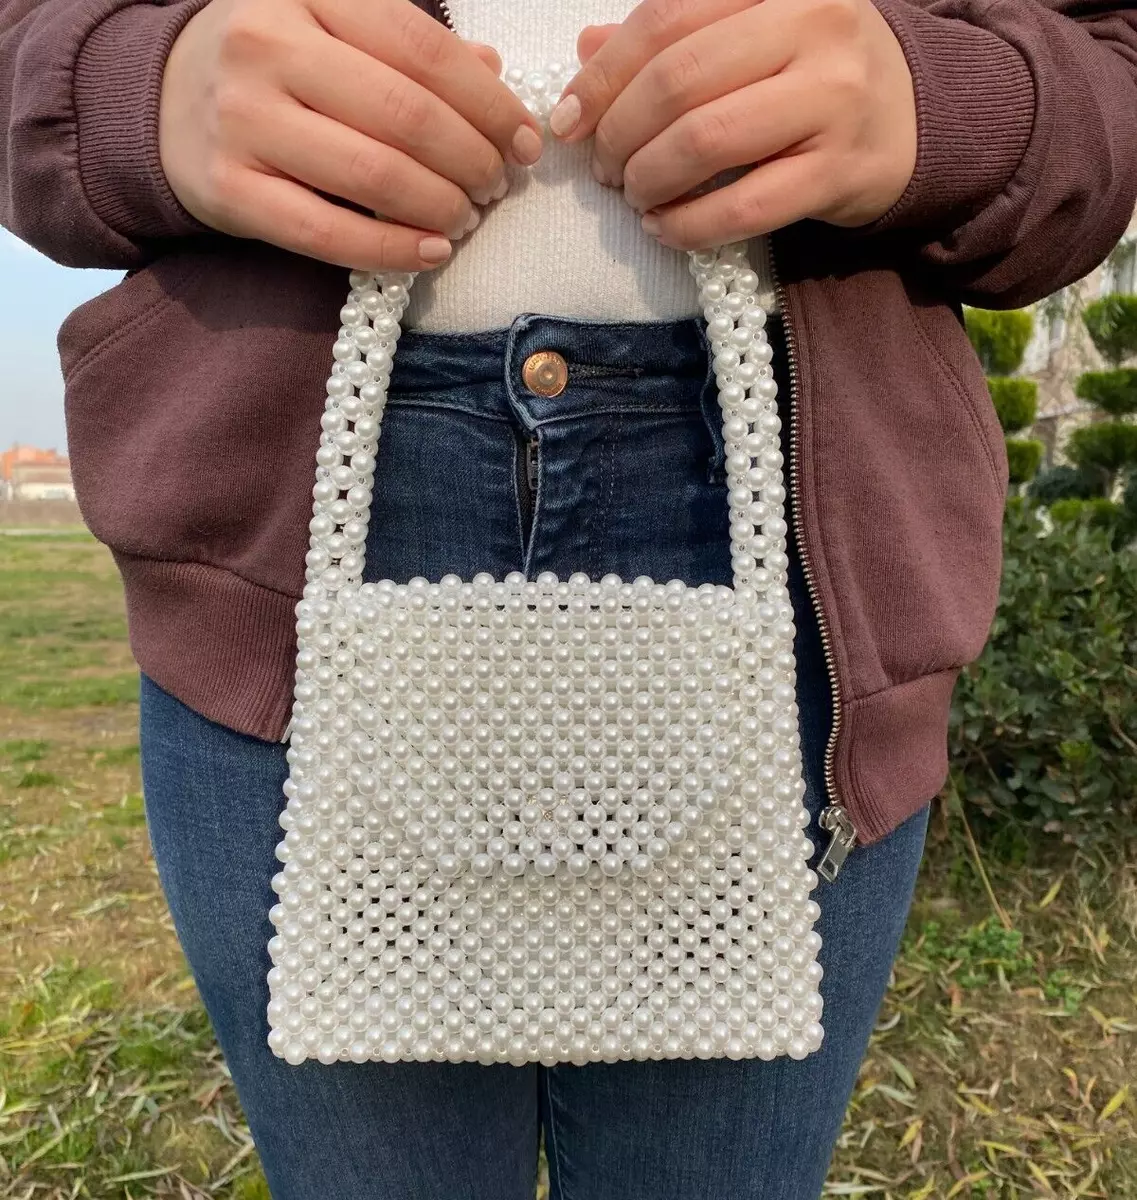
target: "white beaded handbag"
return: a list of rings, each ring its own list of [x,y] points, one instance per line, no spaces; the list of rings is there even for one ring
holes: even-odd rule
[[[400,325],[415,274],[351,272],[322,420],[304,594],[296,608],[298,648],[279,870],[272,880],[269,1046],[289,1063],[378,1060],[542,1064],[671,1058],[803,1058],[822,1044],[818,918],[795,697],[794,623],[787,581],[785,498],[770,344],[743,242],[689,254],[713,352],[726,450],[733,585],[541,574],[361,582],[377,446]],[[540,120],[548,116],[565,77],[505,75]]]

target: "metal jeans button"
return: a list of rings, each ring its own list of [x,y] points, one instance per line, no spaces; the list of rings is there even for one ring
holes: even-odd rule
[[[536,394],[546,397],[556,396],[564,390],[568,376],[566,360],[556,351],[544,350],[530,354],[522,366],[522,377],[527,388]]]

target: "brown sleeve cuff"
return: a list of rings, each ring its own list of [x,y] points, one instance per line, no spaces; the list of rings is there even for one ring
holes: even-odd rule
[[[901,45],[914,81],[918,140],[916,168],[907,189],[890,210],[872,223],[847,232],[871,234],[889,229],[950,226],[960,223],[1007,189],[1026,151],[1035,117],[1035,86],[1025,58],[1008,42],[969,20],[936,15],[905,0],[873,0]]]
[[[77,120],[79,169],[85,194],[96,215],[118,234],[135,241],[212,232],[183,208],[168,185],[159,157],[158,121],[163,72],[171,46],[184,25],[209,0],[181,0],[170,4],[138,3],[116,10],[93,29],[78,52],[74,76],[74,101]]]

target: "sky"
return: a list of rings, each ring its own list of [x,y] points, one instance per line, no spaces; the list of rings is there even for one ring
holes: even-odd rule
[[[86,300],[116,284],[124,272],[67,268],[57,264],[0,228],[0,451],[17,442],[66,451],[66,439],[63,406],[63,387],[55,341],[57,330],[70,311]]]

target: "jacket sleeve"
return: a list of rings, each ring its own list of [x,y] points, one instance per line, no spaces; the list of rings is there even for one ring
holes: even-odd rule
[[[169,49],[183,26],[209,0],[0,0],[0,224],[50,257],[64,265],[130,269],[155,256],[164,241],[210,231],[182,208],[167,183],[158,152],[158,115],[163,71]]]
[[[1137,198],[1137,7],[1103,0],[874,0],[903,48],[914,80],[918,136],[917,166],[908,188],[889,212],[852,233],[857,239],[883,234],[900,255],[916,255],[944,289],[963,302],[988,307],[1018,307],[1037,300],[1084,276],[1107,257],[1132,219]]]

